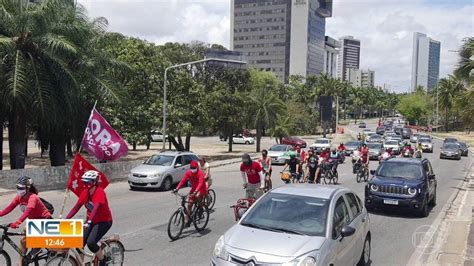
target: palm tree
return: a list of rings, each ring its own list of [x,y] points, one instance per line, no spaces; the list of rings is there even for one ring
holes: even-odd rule
[[[445,129],[447,133],[449,129],[449,112],[453,106],[455,98],[463,89],[463,85],[461,81],[455,78],[455,77],[451,75],[447,78],[440,79],[438,86],[439,91],[438,94],[440,107],[445,109]]]
[[[459,52],[460,59],[459,60],[458,67],[455,71],[455,74],[471,85],[474,83],[474,72],[473,74],[474,66],[474,59],[473,61],[472,57],[474,54],[474,37],[470,37],[470,38],[465,39],[462,47]]]
[[[281,115],[276,118],[274,125],[269,129],[270,136],[276,139],[276,142],[280,144],[282,143],[282,138],[288,136],[292,133],[293,123],[290,117],[288,116],[281,116]]]
[[[79,120],[76,115],[81,113],[84,102],[91,101],[87,96],[94,96],[106,90],[112,98],[117,96],[109,83],[101,79],[100,75],[105,72],[105,60],[95,57],[91,43],[105,23],[104,19],[98,19],[92,22],[88,22],[84,9],[73,0],[45,0],[38,4],[33,4],[25,0],[0,0],[0,58],[3,58],[3,73],[5,78],[0,80],[0,86],[4,91],[0,94],[8,116],[8,125],[10,152],[10,163],[12,169],[25,168],[25,151],[27,143],[27,124],[41,128],[51,141],[50,156],[52,165],[64,165],[65,158],[64,153],[66,137],[64,132],[73,126],[71,121]],[[83,92],[92,84],[96,85],[92,93]],[[96,66],[104,67],[104,71],[99,71]]]

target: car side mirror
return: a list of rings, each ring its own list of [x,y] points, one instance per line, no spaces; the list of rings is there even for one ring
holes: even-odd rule
[[[374,170],[370,170],[370,174],[373,175],[375,175],[376,171]]]
[[[435,174],[429,174],[428,177],[429,180],[434,180],[436,176]]]
[[[356,229],[350,226],[347,226],[347,225],[343,227],[341,231],[341,236],[342,236],[340,240],[341,241],[346,237],[352,236],[355,233]]]
[[[181,167],[183,165],[179,163],[177,163],[176,165],[175,163],[175,168]]]

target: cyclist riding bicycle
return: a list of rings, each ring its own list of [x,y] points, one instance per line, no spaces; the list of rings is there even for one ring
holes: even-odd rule
[[[300,180],[300,174],[299,176],[300,170],[300,166],[301,168],[300,161],[296,158],[296,154],[294,153],[290,153],[289,156],[290,157],[289,160],[287,160],[282,172],[289,168],[289,171],[292,176],[293,180],[292,179],[293,183]]]
[[[321,153],[319,157],[323,159],[324,160],[325,160],[329,157],[330,153],[330,149],[329,148],[325,148],[327,149],[324,149]]]
[[[245,153],[242,157],[242,162],[240,166],[241,176],[243,183],[243,187],[246,191],[246,198],[253,198],[257,199],[263,194],[264,184],[264,180],[265,176],[264,176],[262,167],[259,163],[252,160],[249,154]]]
[[[345,152],[346,148],[344,144],[341,142],[337,149],[337,151],[341,153]]]
[[[17,180],[16,187],[17,194],[8,206],[0,212],[0,217],[7,215],[11,212],[19,205],[21,210],[23,213],[16,221],[10,224],[10,227],[16,229],[22,224],[25,219],[51,219],[52,215],[51,214],[43,202],[39,197],[37,188],[34,185],[32,179],[26,176],[22,176]],[[26,252],[26,238],[22,237],[21,242],[21,250],[23,254]]]
[[[341,161],[341,154],[334,148],[333,148],[328,158],[328,162],[331,166],[332,169],[334,173],[337,173],[337,167],[338,165]]]
[[[200,159],[199,163],[200,169],[204,172],[205,176],[205,180],[208,190],[212,184],[212,180],[210,170],[210,166],[208,162],[206,161],[205,157],[202,156]]]
[[[364,143],[361,148],[360,151],[361,156],[362,160],[362,164],[366,171],[368,171],[369,159],[369,150],[366,143]]]
[[[196,201],[199,202],[203,199],[203,197],[207,195],[207,187],[205,181],[205,174],[203,170],[199,169],[199,165],[197,161],[191,161],[190,165],[190,169],[186,172],[181,180],[178,184],[176,188],[171,192],[176,193],[190,180],[191,185],[191,189],[189,193],[189,203],[187,207],[186,213],[185,222],[186,227],[190,226],[190,221],[191,221],[190,217],[192,212],[192,209]]]
[[[265,186],[269,191],[272,187],[272,182],[271,178],[272,168],[272,164],[271,157],[268,157],[268,151],[264,149],[262,152],[262,156],[259,160],[261,166],[263,170],[263,172],[265,176]]]
[[[304,181],[308,180],[309,183],[314,183],[315,181],[318,185],[320,183],[319,170],[318,163],[319,159],[317,155],[316,156],[313,150],[309,150],[308,152],[308,156],[306,159],[306,173],[307,173]]]
[[[91,252],[93,252],[103,265],[108,258],[104,258],[103,250],[101,250],[98,242],[102,239],[112,226],[113,221],[106,194],[103,188],[98,185],[100,172],[89,170],[82,175],[81,179],[86,188],[81,193],[78,200],[66,217],[66,219],[70,219],[75,216],[83,205],[87,211],[87,219],[84,225],[83,240],[83,244],[87,246]]]

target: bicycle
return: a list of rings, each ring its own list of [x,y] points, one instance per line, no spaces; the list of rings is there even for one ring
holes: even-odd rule
[[[324,182],[324,184],[331,184],[331,181],[333,184],[337,184],[338,180],[338,173],[336,169],[334,168],[332,163],[325,162],[322,167],[321,174],[323,178]]]
[[[205,198],[205,203],[210,211],[211,210],[212,210],[215,204],[216,196],[216,194],[214,190],[212,189],[208,189],[208,192]]]
[[[79,266],[83,265],[88,266],[97,266],[101,263],[94,253],[87,252],[85,249],[75,248],[77,249],[68,249],[58,250],[55,256],[46,261],[46,266]],[[122,243],[121,243],[119,235],[115,235],[102,239],[101,242],[100,249],[104,251],[104,261],[101,261],[106,265],[118,265],[122,266],[124,262],[124,255],[125,249]]]
[[[186,213],[186,203],[190,204],[192,202],[187,201],[188,195],[183,195],[176,192],[175,194],[181,198],[181,202],[180,206],[172,215],[169,220],[168,225],[168,234],[169,238],[173,241],[177,240],[180,236],[183,230],[185,225],[184,220]],[[209,209],[206,204],[200,201],[196,201],[194,205],[190,217],[195,228],[199,232],[205,229],[208,223],[209,219]],[[173,229],[177,229],[177,232],[173,232]],[[173,225],[177,228],[172,228]]]
[[[255,203],[256,199],[254,198],[242,198],[237,201],[236,205],[233,205],[229,207],[234,209],[234,214],[236,222],[237,221],[241,220],[240,219],[247,210]]]
[[[0,265],[12,266],[12,264],[10,256],[3,248],[5,240],[22,258],[22,265],[28,265],[32,263],[35,265],[39,265],[39,261],[44,260],[48,260],[52,254],[52,252],[46,249],[33,249],[28,252],[24,253],[21,251],[20,247],[13,242],[10,236],[25,236],[25,233],[8,232],[9,228],[9,223],[4,225],[0,225],[0,230],[3,230],[3,232],[0,236]]]
[[[272,183],[271,176],[271,172],[267,171],[268,170],[263,170],[264,176],[265,176],[264,187],[264,192],[267,192],[272,189]]]
[[[369,173],[368,168],[360,163],[359,162],[359,166],[356,172],[356,179],[357,183],[359,183],[363,180],[365,183],[368,179]]]

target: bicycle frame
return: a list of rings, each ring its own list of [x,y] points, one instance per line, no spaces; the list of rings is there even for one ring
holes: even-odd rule
[[[41,260],[46,259],[50,256],[48,253],[39,255],[39,253],[34,256],[34,260],[33,258],[29,258],[29,252],[23,253],[20,247],[14,243],[14,241],[9,237],[12,236],[25,236],[25,234],[23,233],[18,233],[8,232],[8,226],[4,225],[0,225],[0,230],[3,230],[3,233],[1,234],[0,241],[0,250],[4,250],[3,247],[5,240],[22,258],[27,260],[27,262],[32,262]]]

